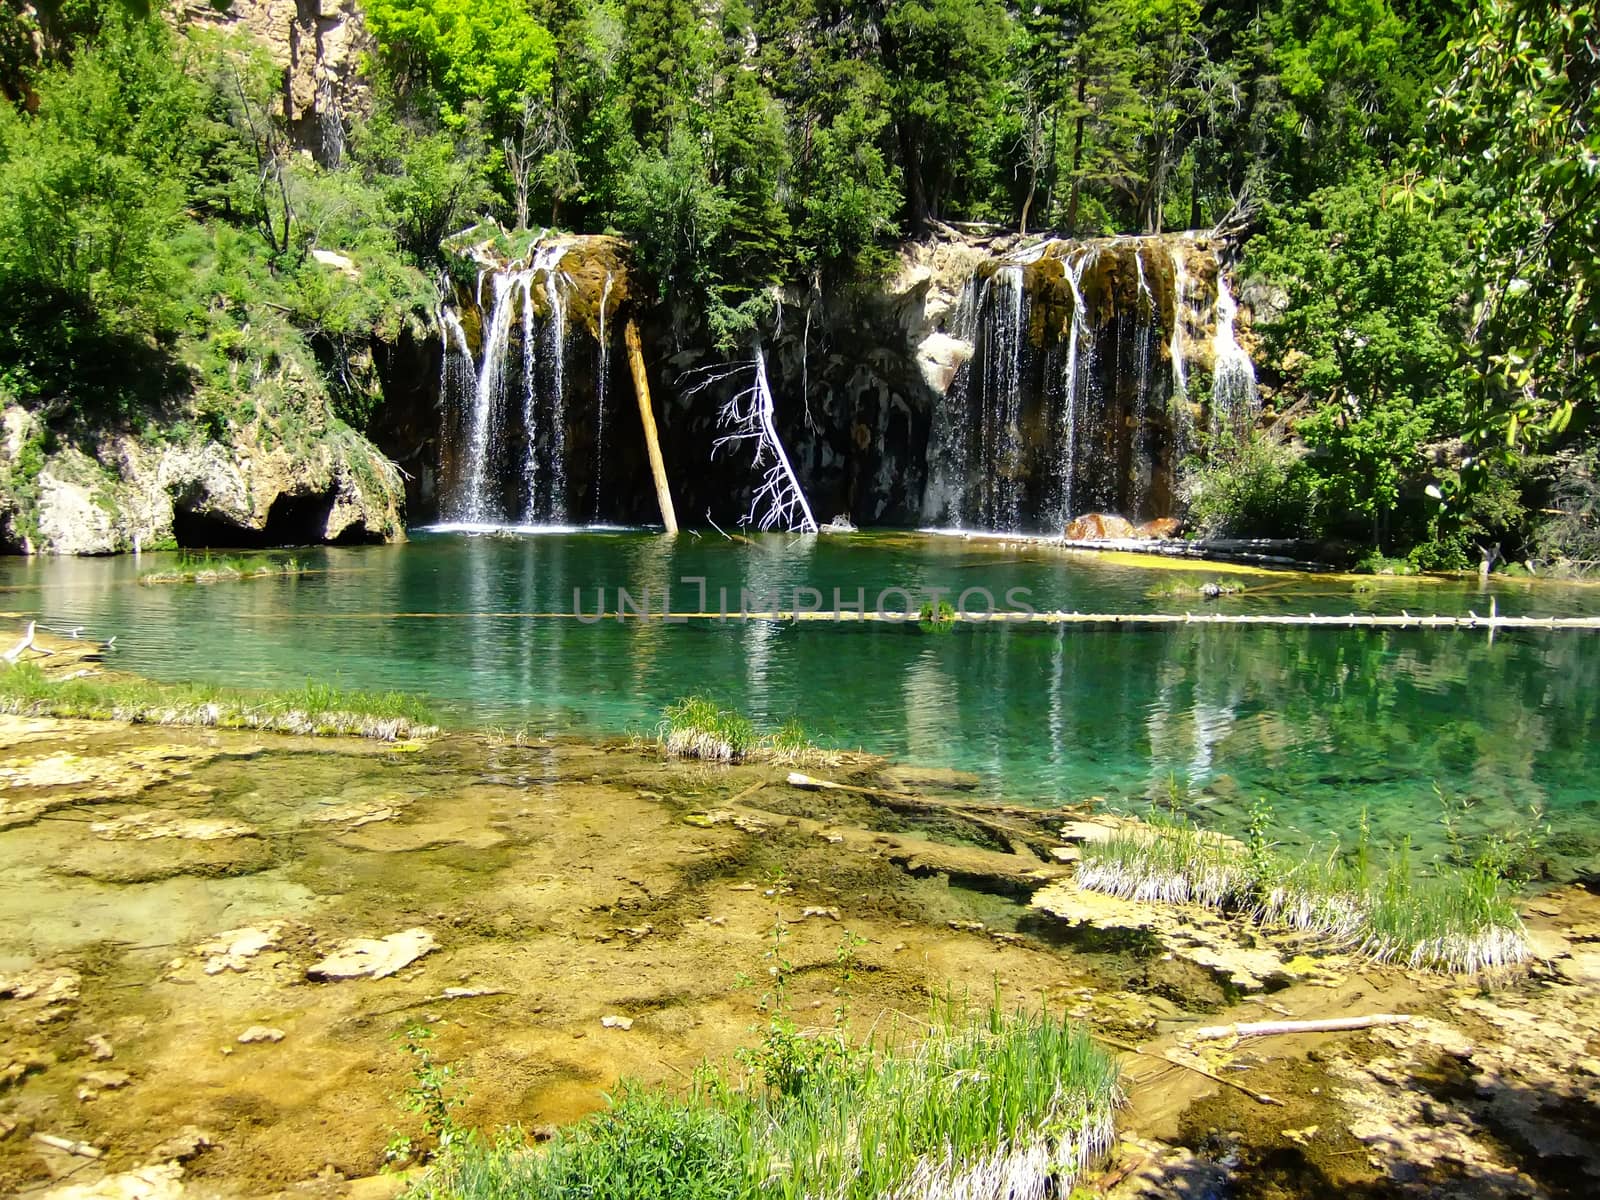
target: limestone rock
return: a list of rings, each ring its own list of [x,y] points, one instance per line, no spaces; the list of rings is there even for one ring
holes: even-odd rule
[[[307,970],[308,978],[321,981],[332,981],[366,978],[380,979],[390,976],[437,948],[437,944],[429,932],[421,928],[411,928],[380,939],[356,938],[343,942],[328,956]]]
[[[971,341],[955,338],[941,332],[934,332],[925,337],[918,346],[917,362],[923,378],[929,388],[939,396],[947,395],[959,369],[973,357],[975,349]]]
[[[257,836],[257,831],[249,825],[221,818],[186,818],[165,809],[124,815],[104,822],[91,823],[90,830],[105,841],[127,840],[142,841],[170,838],[199,841],[210,841]]]
[[[982,780],[977,774],[948,768],[934,767],[921,767],[905,764],[892,764],[879,771],[880,777],[893,788],[912,791],[938,791],[942,790],[969,791],[975,790],[982,786]]]
[[[363,437],[328,421],[325,401],[311,381],[285,379],[291,403],[306,407],[307,441],[290,447],[259,424],[229,428],[222,441],[196,436],[177,442],[151,440],[127,431],[86,434],[51,451],[37,470],[36,487],[18,489],[16,471],[26,448],[43,455],[37,436],[37,419],[16,405],[0,413],[0,549],[67,555],[101,554],[195,543],[253,545],[396,540],[403,537],[403,482],[396,468]]]
[[[343,127],[347,117],[366,112],[370,105],[370,87],[360,70],[364,56],[374,45],[356,0],[235,0],[220,12],[206,0],[184,0],[177,17],[180,22],[243,30],[263,46],[284,76],[282,111],[299,146],[312,152],[323,165],[334,165],[343,154]]]
[[[260,927],[245,927],[221,932],[209,941],[196,947],[196,953],[207,957],[204,969],[207,975],[215,975],[227,970],[243,972],[249,969],[251,959],[263,951],[276,947],[284,929],[284,923],[276,922]]]
[[[281,1042],[285,1036],[282,1030],[254,1024],[238,1036],[237,1041],[241,1044],[272,1043]]]
[[[107,1177],[97,1182],[62,1186],[44,1193],[40,1200],[178,1200],[185,1193],[182,1182],[183,1168],[175,1163],[162,1163]]]
[[[1136,536],[1133,524],[1123,517],[1102,513],[1090,513],[1076,518],[1067,524],[1063,536],[1070,541],[1093,541],[1131,538]]]

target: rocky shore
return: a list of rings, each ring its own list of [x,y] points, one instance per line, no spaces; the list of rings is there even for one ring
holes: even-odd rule
[[[1469,980],[1382,967],[1195,909],[1121,901],[1079,890],[1072,880],[1082,845],[1115,827],[1091,796],[1072,811],[1043,813],[997,802],[965,775],[852,759],[814,770],[856,790],[796,786],[782,766],[666,762],[652,749],[458,733],[402,745],[7,717],[0,725],[0,848],[10,869],[0,896],[0,1189],[61,1200],[96,1197],[381,1196],[400,1186],[383,1168],[418,1119],[399,1104],[418,1079],[397,1034],[425,1025],[435,1061],[452,1064],[461,1122],[489,1130],[519,1122],[529,1136],[592,1111],[623,1076],[667,1085],[750,1042],[774,949],[787,964],[788,1004],[800,1025],[864,1031],[897,1011],[916,1019],[946,989],[1072,1014],[1123,1053],[1127,1094],[1121,1140],[1094,1185],[1115,1196],[1475,1196],[1588,1194],[1599,1176],[1600,898],[1577,886],[1542,894],[1525,905],[1539,960],[1513,975]],[[1203,1026],[1398,1013],[1409,1021],[1357,1032],[1199,1038]],[[42,660],[61,673],[97,668],[66,653]]]

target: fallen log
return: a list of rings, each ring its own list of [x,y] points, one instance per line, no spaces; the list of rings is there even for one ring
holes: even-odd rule
[[[34,1133],[32,1137],[34,1141],[69,1154],[90,1159],[99,1159],[103,1157],[104,1152],[91,1144],[45,1133]]]
[[[1186,1040],[1214,1040],[1301,1033],[1340,1032],[1410,1023],[1412,1018],[1405,1014],[1376,1014],[1358,1017],[1238,1023],[1197,1028],[1189,1033]]]
[[[15,663],[19,661],[22,655],[32,648],[35,639],[36,629],[36,622],[30,621],[21,640],[1,656],[8,663]]]
[[[625,342],[645,440],[648,460],[653,478],[664,529],[669,534],[677,534],[678,528],[663,457],[659,443],[638,327],[634,318],[628,317],[625,326]]]

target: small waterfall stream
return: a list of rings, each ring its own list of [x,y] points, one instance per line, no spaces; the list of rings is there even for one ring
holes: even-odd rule
[[[1219,269],[1216,293],[1213,344],[1214,359],[1211,416],[1212,433],[1224,431],[1242,438],[1259,412],[1260,402],[1253,363],[1248,354],[1238,342],[1235,331],[1237,308],[1224,274]]]

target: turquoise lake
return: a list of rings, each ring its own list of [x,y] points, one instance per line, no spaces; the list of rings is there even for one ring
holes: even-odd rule
[[[1355,584],[1343,577],[1230,573],[1201,564],[1165,567],[1032,545],[914,534],[739,538],[596,532],[510,536],[417,533],[405,546],[295,551],[315,572],[295,578],[203,585],[141,586],[139,575],[175,562],[173,554],[96,560],[0,560],[0,608],[115,642],[111,665],[160,679],[198,679],[244,686],[296,685],[309,677],[351,687],[413,690],[433,698],[448,720],[579,736],[649,732],[670,700],[699,691],[769,724],[797,716],[822,743],[977,773],[997,797],[1047,806],[1094,797],[1130,810],[1176,792],[1198,818],[1238,832],[1259,798],[1272,804],[1280,838],[1305,842],[1352,836],[1364,808],[1376,838],[1443,848],[1442,811],[1451,806],[1467,835],[1531,827],[1536,812],[1553,827],[1546,851],[1559,874],[1600,870],[1600,633],[1284,628],[961,627],[932,633],[915,625],[574,619],[574,588],[591,616],[602,588],[610,612],[622,587],[657,611],[669,586],[674,612],[700,608],[699,576],[714,612],[722,587],[737,611],[741,589],[789,605],[796,586],[873,602],[883,589],[1008,592],[1023,587],[1033,608],[1105,612],[1487,612],[1600,615],[1600,588],[1523,580],[1388,580]],[[1246,592],[1207,601],[1187,590],[1211,578],[1245,586]]]

